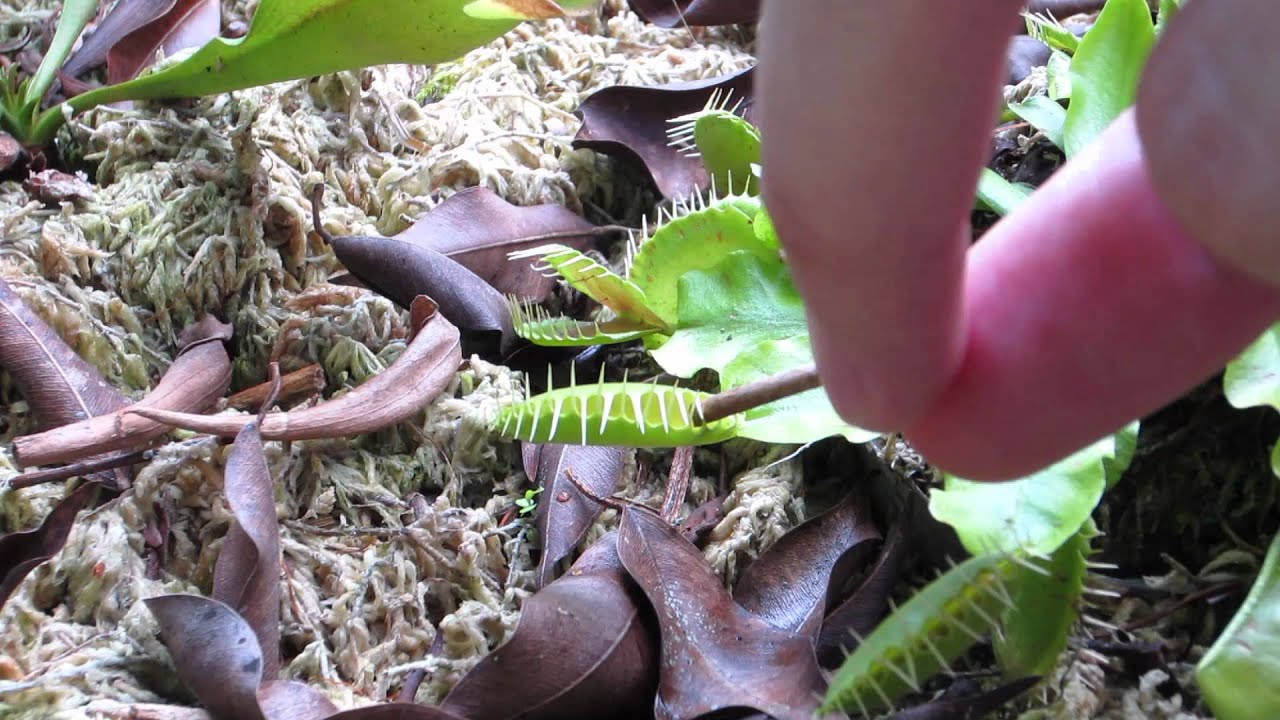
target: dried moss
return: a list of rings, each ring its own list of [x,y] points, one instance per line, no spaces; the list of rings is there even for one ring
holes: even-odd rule
[[[323,224],[334,233],[396,233],[459,189],[482,184],[516,204],[552,203],[635,221],[644,210],[633,187],[614,185],[611,161],[569,147],[579,121],[571,114],[585,95],[613,84],[700,79],[742,69],[753,60],[718,32],[700,36],[648,27],[613,1],[614,18],[584,32],[561,21],[523,27],[458,62],[432,69],[397,66],[349,72],[191,101],[138,103],[133,109],[102,108],[77,118],[59,135],[59,148],[97,184],[88,200],[46,208],[15,182],[0,183],[0,274],[111,382],[139,398],[172,362],[177,331],[207,311],[234,325],[235,387],[262,382],[268,358],[277,357],[285,370],[319,362],[333,395],[385,369],[404,349],[408,314],[368,291],[328,284],[340,265],[311,229],[309,191],[316,182],[327,186]],[[473,359],[448,391],[415,419],[397,427],[346,440],[266,444],[281,522],[285,581],[282,620],[287,676],[323,687],[341,707],[380,701],[416,666],[431,670],[418,700],[437,700],[475,661],[507,637],[532,586],[531,527],[527,519],[498,527],[503,513],[528,485],[513,445],[493,442],[484,428],[500,400],[520,388],[509,370]],[[31,575],[0,614],[0,658],[18,669],[0,681],[0,715],[15,717],[110,715],[137,703],[190,704],[183,688],[174,687],[154,621],[138,599],[169,592],[210,592],[213,565],[231,519],[221,488],[227,446],[209,437],[168,445],[137,471],[131,491],[80,519],[62,553]],[[736,496],[752,518],[719,532],[736,543],[723,562],[727,568],[753,541],[741,538],[776,517],[796,518],[796,476],[773,472],[737,482]],[[6,530],[34,527],[65,491],[60,485],[14,492],[0,489],[0,517]],[[0,442],[35,429],[29,410],[7,376],[0,373]],[[173,530],[161,580],[147,580],[143,528],[166,514]],[[55,1],[0,0],[6,19],[43,19]],[[779,477],[786,483],[782,513],[761,503]],[[689,506],[713,496],[716,483],[705,478],[694,483]],[[627,486],[638,497],[657,497],[662,477]],[[246,18],[256,3],[224,2],[224,18]],[[11,455],[0,450],[0,479],[17,473]],[[426,654],[437,632],[444,632],[444,652]],[[415,99],[424,88],[437,88],[424,103]]]

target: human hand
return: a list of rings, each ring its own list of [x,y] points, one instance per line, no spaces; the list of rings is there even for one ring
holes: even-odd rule
[[[818,366],[833,404],[847,421],[866,428],[901,431],[934,465],[972,479],[1009,479],[1041,468],[1145,415],[1212,375],[1280,316],[1280,159],[1280,49],[1266,34],[1280,22],[1280,3],[1245,0],[1190,2],[1172,22],[1150,60],[1136,106],[970,249],[968,219],[998,105],[1004,50],[1024,0],[985,0],[970,2],[827,0],[782,3],[765,2],[757,76],[766,200],[807,307]]]

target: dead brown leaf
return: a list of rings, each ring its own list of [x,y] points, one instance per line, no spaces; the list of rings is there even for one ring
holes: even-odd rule
[[[231,374],[231,363],[222,341],[230,337],[230,326],[206,319],[201,325],[203,335],[183,348],[153,390],[137,403],[103,414],[39,433],[16,438],[13,443],[14,458],[23,467],[77,461],[106,452],[136,450],[169,431],[169,426],[140,416],[135,411],[142,408],[158,410],[199,410],[211,407],[228,390]]]
[[[268,413],[259,425],[263,440],[296,440],[346,437],[380,429],[402,422],[419,412],[451,385],[462,360],[458,329],[439,313],[431,298],[420,296],[412,303],[412,325],[417,331],[399,358],[386,370],[341,396],[298,411]],[[125,411],[170,426],[227,437],[237,435],[248,419],[243,415],[204,415],[173,411],[153,405],[138,404]]]
[[[582,102],[577,112],[583,123],[573,141],[574,148],[586,148],[636,164],[650,175],[659,191],[667,198],[687,198],[710,187],[710,178],[700,158],[684,154],[671,144],[668,134],[671,119],[704,109],[714,93],[730,98],[730,105],[742,100],[741,111],[747,119],[751,119],[754,67],[734,74],[708,80],[655,86],[614,86],[598,91]]]

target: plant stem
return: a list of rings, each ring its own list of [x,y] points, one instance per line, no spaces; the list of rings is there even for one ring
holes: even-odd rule
[[[815,365],[785,371],[712,396],[702,404],[702,414],[695,414],[694,424],[704,425],[794,395],[820,387],[821,381]]]
[[[71,52],[82,31],[97,12],[98,0],[66,0],[63,4],[60,17],[49,50],[43,58],[25,94],[24,102],[32,108],[37,107],[56,78],[58,71]]]

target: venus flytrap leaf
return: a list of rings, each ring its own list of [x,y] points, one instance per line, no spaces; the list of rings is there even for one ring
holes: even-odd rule
[[[536,258],[547,264],[545,269],[559,274],[568,284],[602,305],[612,310],[622,319],[635,322],[657,331],[669,331],[669,319],[662,316],[652,308],[643,290],[631,281],[616,274],[603,265],[574,249],[560,244],[549,244],[509,254],[512,260]]]
[[[736,416],[704,424],[696,424],[693,419],[701,413],[701,404],[708,395],[690,389],[643,383],[600,383],[552,389],[528,399],[508,404],[500,409],[492,425],[498,436],[540,444],[547,443],[641,447],[672,447],[713,444],[735,437],[741,420]]]
[[[1006,587],[1007,576],[1021,566],[1019,560],[1003,553],[976,556],[954,567],[923,588],[876,627],[845,660],[832,678],[819,713],[858,712],[867,717],[894,708],[896,701],[908,693],[918,691],[931,676],[945,671],[974,644],[996,628],[1000,613],[1013,603]]]
[[[631,320],[615,319],[600,321],[581,321],[561,316],[550,316],[538,306],[521,304],[513,301],[511,307],[514,331],[520,336],[542,346],[557,347],[575,347],[621,343],[653,334],[657,329]]]
[[[1032,190],[1024,186],[1010,182],[989,168],[982,168],[977,188],[977,197],[978,205],[1002,216],[1010,214],[1031,195]]]
[[[1107,437],[1048,467],[1022,479],[997,483],[967,481],[951,475],[945,476],[945,490],[931,492],[929,511],[939,520],[955,528],[963,545],[972,553],[1005,552],[1019,551],[1047,555],[1056,551],[1084,525],[1096,507],[1107,485],[1108,474],[1120,472],[1126,463],[1127,434],[1137,435],[1136,421],[1116,435]],[[1107,460],[1117,461],[1108,466]]]
[[[994,646],[999,664],[1006,677],[1048,676],[1056,665],[1060,655],[1066,649],[1071,629],[1079,618],[1091,539],[1099,533],[1090,519],[1081,530],[1055,551],[1043,564],[1046,573],[1020,568],[1008,576],[1007,586],[1014,603],[1001,613],[1002,633],[994,639]]]
[[[1016,115],[1044,134],[1045,137],[1057,147],[1063,147],[1063,129],[1066,121],[1067,111],[1057,102],[1044,95],[1035,95],[1021,102],[1009,103],[1009,109]]]
[[[1223,380],[1224,394],[1231,405],[1240,409],[1266,405],[1280,412],[1280,324],[1276,324],[1263,333],[1240,354],[1227,365]],[[1280,477],[1280,443],[1276,443],[1271,455],[1272,472]]]
[[[732,197],[715,202],[708,207],[673,219],[662,225],[638,247],[628,275],[629,279],[642,289],[650,307],[670,323],[678,318],[679,280],[689,271],[711,269],[734,252],[745,251],[766,260],[777,261],[778,251],[760,240],[755,223],[760,213],[758,200]]]
[[[1108,0],[1094,25],[1084,36],[1074,54],[1071,65],[1072,97],[1063,128],[1062,148],[1068,157],[1075,156],[1134,102],[1139,81],[1156,36],[1149,6],[1145,0]]]
[[[672,135],[677,140],[689,138],[711,176],[713,193],[720,195],[746,194],[755,195],[759,193],[759,182],[752,170],[752,164],[759,164],[761,159],[761,140],[759,132],[754,126],[732,110],[714,108],[672,120],[681,124],[673,128]]]
[[[396,63],[431,65],[452,60],[503,35],[524,20],[564,16],[593,6],[597,0],[568,0],[558,3],[547,0],[350,0],[262,0],[244,37],[216,38],[179,61],[130,81],[91,90],[66,101],[73,114],[104,104],[127,100],[197,97],[358,68]],[[29,140],[37,145],[49,142],[63,122],[62,107],[54,107],[41,115]]]
[[[1028,34],[1046,44],[1051,48],[1073,54],[1078,48],[1081,41],[1077,37],[1059,23],[1052,19],[1044,16],[1033,14],[1024,14]]]
[[[1280,630],[1280,534],[1276,534],[1258,576],[1247,598],[1223,633],[1197,665],[1196,676],[1206,701],[1220,720],[1269,720],[1280,716]]]

